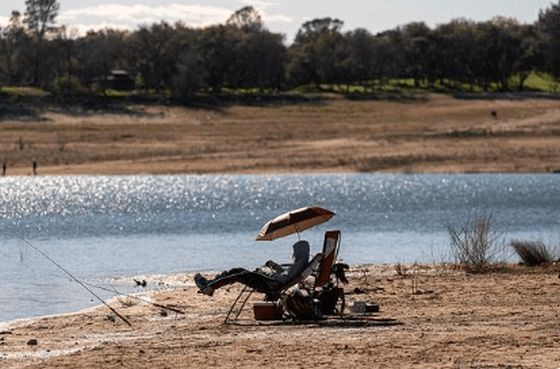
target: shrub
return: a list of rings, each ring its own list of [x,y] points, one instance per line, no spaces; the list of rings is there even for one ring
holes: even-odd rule
[[[470,221],[460,228],[448,224],[448,230],[451,240],[450,241],[451,252],[456,262],[468,266],[480,268],[493,261],[497,261],[496,259],[504,254],[505,248],[503,238],[503,234],[495,228],[492,215],[479,217]]]
[[[54,83],[54,87],[55,91],[70,92],[74,92],[81,91],[82,87],[81,83],[79,79],[73,76],[67,77],[69,76],[62,76],[55,79]]]
[[[511,242],[511,246],[515,251],[521,259],[524,264],[528,266],[537,266],[552,263],[554,260],[551,250],[543,242],[535,241],[521,241],[515,240]]]

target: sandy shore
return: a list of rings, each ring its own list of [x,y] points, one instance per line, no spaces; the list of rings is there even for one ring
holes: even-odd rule
[[[344,320],[330,320],[315,324],[257,324],[248,309],[239,324],[224,326],[222,321],[238,289],[220,290],[211,298],[197,293],[189,275],[172,275],[176,288],[147,293],[144,297],[156,302],[177,307],[185,311],[185,315],[170,313],[164,316],[159,308],[126,297],[112,300],[111,304],[129,319],[133,326],[107,319],[109,311],[102,307],[72,314],[3,324],[0,330],[0,368],[180,368],[190,367],[241,368],[265,367],[284,368],[372,368],[560,368],[560,280],[557,273],[536,273],[520,267],[512,267],[508,273],[466,274],[462,271],[442,266],[404,267],[398,274],[395,266],[353,267],[350,274],[351,284],[346,288],[348,301],[362,300],[380,303],[381,312],[373,316]],[[27,345],[29,339],[37,339],[37,345]],[[354,293],[355,288],[366,293]]]
[[[526,172],[560,172],[560,99],[521,95],[496,97],[456,98],[445,95],[426,94],[399,101],[383,100],[351,101],[335,95],[323,95],[320,99],[306,102],[252,106],[225,106],[208,109],[150,105],[127,105],[117,109],[103,111],[47,109],[23,117],[0,116],[0,162],[7,161],[7,175],[30,175],[33,161],[38,163],[38,174],[161,174],[184,173],[234,173],[399,172],[403,173]]]

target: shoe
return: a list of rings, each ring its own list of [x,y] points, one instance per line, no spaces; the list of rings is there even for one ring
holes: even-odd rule
[[[199,273],[197,273],[194,278],[194,281],[197,287],[199,288],[200,292],[209,296],[213,296],[214,290],[211,286],[208,285],[208,280],[203,276]]]

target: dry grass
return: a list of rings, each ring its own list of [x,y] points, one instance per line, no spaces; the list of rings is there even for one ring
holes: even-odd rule
[[[450,237],[450,248],[455,262],[463,265],[471,271],[483,271],[487,265],[493,262],[501,262],[500,258],[504,256],[505,246],[503,239],[503,233],[496,229],[492,215],[481,216],[469,221],[464,225],[459,227],[449,224],[448,229]]]
[[[511,246],[515,251],[521,259],[524,264],[531,267],[543,265],[550,264],[554,261],[553,250],[542,242],[538,241],[521,241],[515,240],[511,242]]]
[[[560,100],[547,99],[489,100],[458,99],[441,95],[426,95],[423,99],[402,101],[349,101],[337,96],[329,96],[315,102],[264,106],[234,106],[217,109],[133,105],[108,111],[41,111],[25,118],[5,118],[0,123],[0,161],[6,160],[9,174],[30,174],[32,160],[38,160],[40,174],[151,174],[220,172],[229,173],[298,172],[363,172],[382,171],[410,173],[423,172],[548,172],[560,170],[560,131],[557,124],[560,111]],[[498,120],[492,117],[490,111],[498,111]]]

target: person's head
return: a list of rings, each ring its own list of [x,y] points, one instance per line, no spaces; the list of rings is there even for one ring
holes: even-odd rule
[[[303,240],[296,242],[293,246],[293,254],[292,258],[294,262],[295,263],[303,261],[308,261],[310,252],[310,246],[308,242]]]

